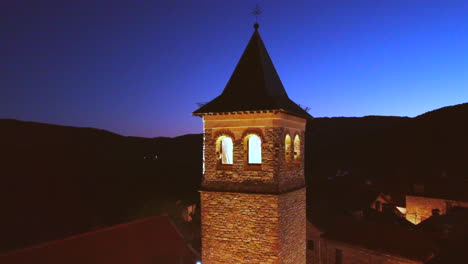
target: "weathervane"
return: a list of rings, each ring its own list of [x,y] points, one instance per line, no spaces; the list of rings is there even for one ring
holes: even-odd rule
[[[256,18],[256,24],[258,24],[258,16],[262,14],[262,11],[259,4],[256,4],[254,10],[252,12],[253,16],[254,14]]]

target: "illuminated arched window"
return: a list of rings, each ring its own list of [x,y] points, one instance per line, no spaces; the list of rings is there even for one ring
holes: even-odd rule
[[[294,160],[295,162],[299,162],[300,161],[301,153],[301,144],[299,136],[300,135],[296,135],[294,139]]]
[[[291,159],[291,138],[289,134],[287,134],[285,138],[285,157],[286,165],[288,165],[290,163]]]
[[[217,158],[220,162],[222,164],[233,164],[233,143],[232,138],[231,138],[227,136],[221,136],[217,139],[216,144],[216,150]]]
[[[248,137],[248,163],[251,164],[261,164],[262,160],[261,153],[261,141],[260,137],[254,134]]]

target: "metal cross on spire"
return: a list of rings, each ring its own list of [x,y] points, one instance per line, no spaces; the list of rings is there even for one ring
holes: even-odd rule
[[[262,11],[259,4],[256,4],[254,10],[252,12],[253,16],[254,14],[256,18],[256,25],[258,22],[258,16],[262,14]]]

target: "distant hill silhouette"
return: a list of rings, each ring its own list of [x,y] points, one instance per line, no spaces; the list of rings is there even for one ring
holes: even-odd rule
[[[314,204],[314,201],[327,201],[328,207],[337,209],[346,205],[348,201],[356,199],[356,187],[362,187],[364,183],[373,182],[372,189],[390,194],[400,205],[405,203],[404,195],[413,192],[413,183],[425,183],[425,193],[438,197],[459,198],[466,197],[468,178],[468,137],[468,103],[446,107],[412,118],[390,117],[338,118],[317,118],[308,124],[306,144],[306,168],[305,173],[308,184],[308,205]],[[334,181],[327,180],[334,177]]]
[[[353,124],[346,127],[340,127],[341,132],[333,131],[334,136],[326,138],[325,144],[323,136],[314,136],[314,129],[323,134],[328,133],[324,127],[326,124],[335,121],[317,118],[309,124],[310,139],[307,144],[308,152],[307,162],[310,167],[309,177],[325,177],[339,169],[345,169],[360,177],[389,182],[409,182],[426,180],[441,177],[443,171],[449,178],[462,178],[468,175],[467,151],[468,147],[468,103],[435,110],[413,118],[377,117],[363,117],[359,121],[351,119],[344,121],[336,119],[337,123],[354,123],[355,129],[359,132],[354,131]],[[332,142],[335,137],[336,143]]]
[[[0,252],[32,245],[41,242],[64,237],[74,234],[159,213],[168,205],[179,199],[196,201],[202,174],[202,135],[187,135],[174,138],[149,138],[125,137],[103,130],[91,128],[79,128],[3,119],[0,123],[0,151],[2,184],[0,185],[2,216],[0,231]],[[358,118],[353,117],[317,118],[308,123],[306,143],[306,180],[310,186],[337,174],[337,170],[346,171],[357,179],[370,179],[400,186],[410,182],[440,176],[443,170],[451,177],[466,177],[468,173],[468,103],[429,112],[414,118],[402,117],[370,116]]]
[[[0,120],[0,151],[2,183],[0,187],[0,198],[2,210],[0,252],[32,245],[40,242],[56,239],[102,227],[160,213],[167,204],[174,204],[176,199],[180,199],[196,201],[198,186],[201,179],[202,149],[202,135],[189,135],[173,138],[148,138],[126,137],[99,129],[69,127],[12,120]]]
[[[337,170],[354,170],[360,166],[355,166],[355,160],[360,158],[363,154],[361,151],[362,145],[368,145],[368,141],[372,138],[409,122],[412,118],[404,117],[382,116],[367,116],[365,117],[345,117],[323,118],[316,118],[307,123],[306,138],[306,150],[305,165],[306,169],[305,174],[309,184],[314,180],[319,181],[337,173]],[[367,161],[364,167],[370,166]],[[363,142],[357,144],[354,142]]]

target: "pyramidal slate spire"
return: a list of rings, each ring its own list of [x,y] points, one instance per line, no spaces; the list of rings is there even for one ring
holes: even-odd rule
[[[258,31],[259,25],[255,22],[253,34],[232,75],[221,95],[201,107],[192,114],[197,115],[231,112],[248,111],[277,110],[308,119],[312,117],[303,109],[291,100],[289,98],[278,75],[271,59],[267,51]]]

